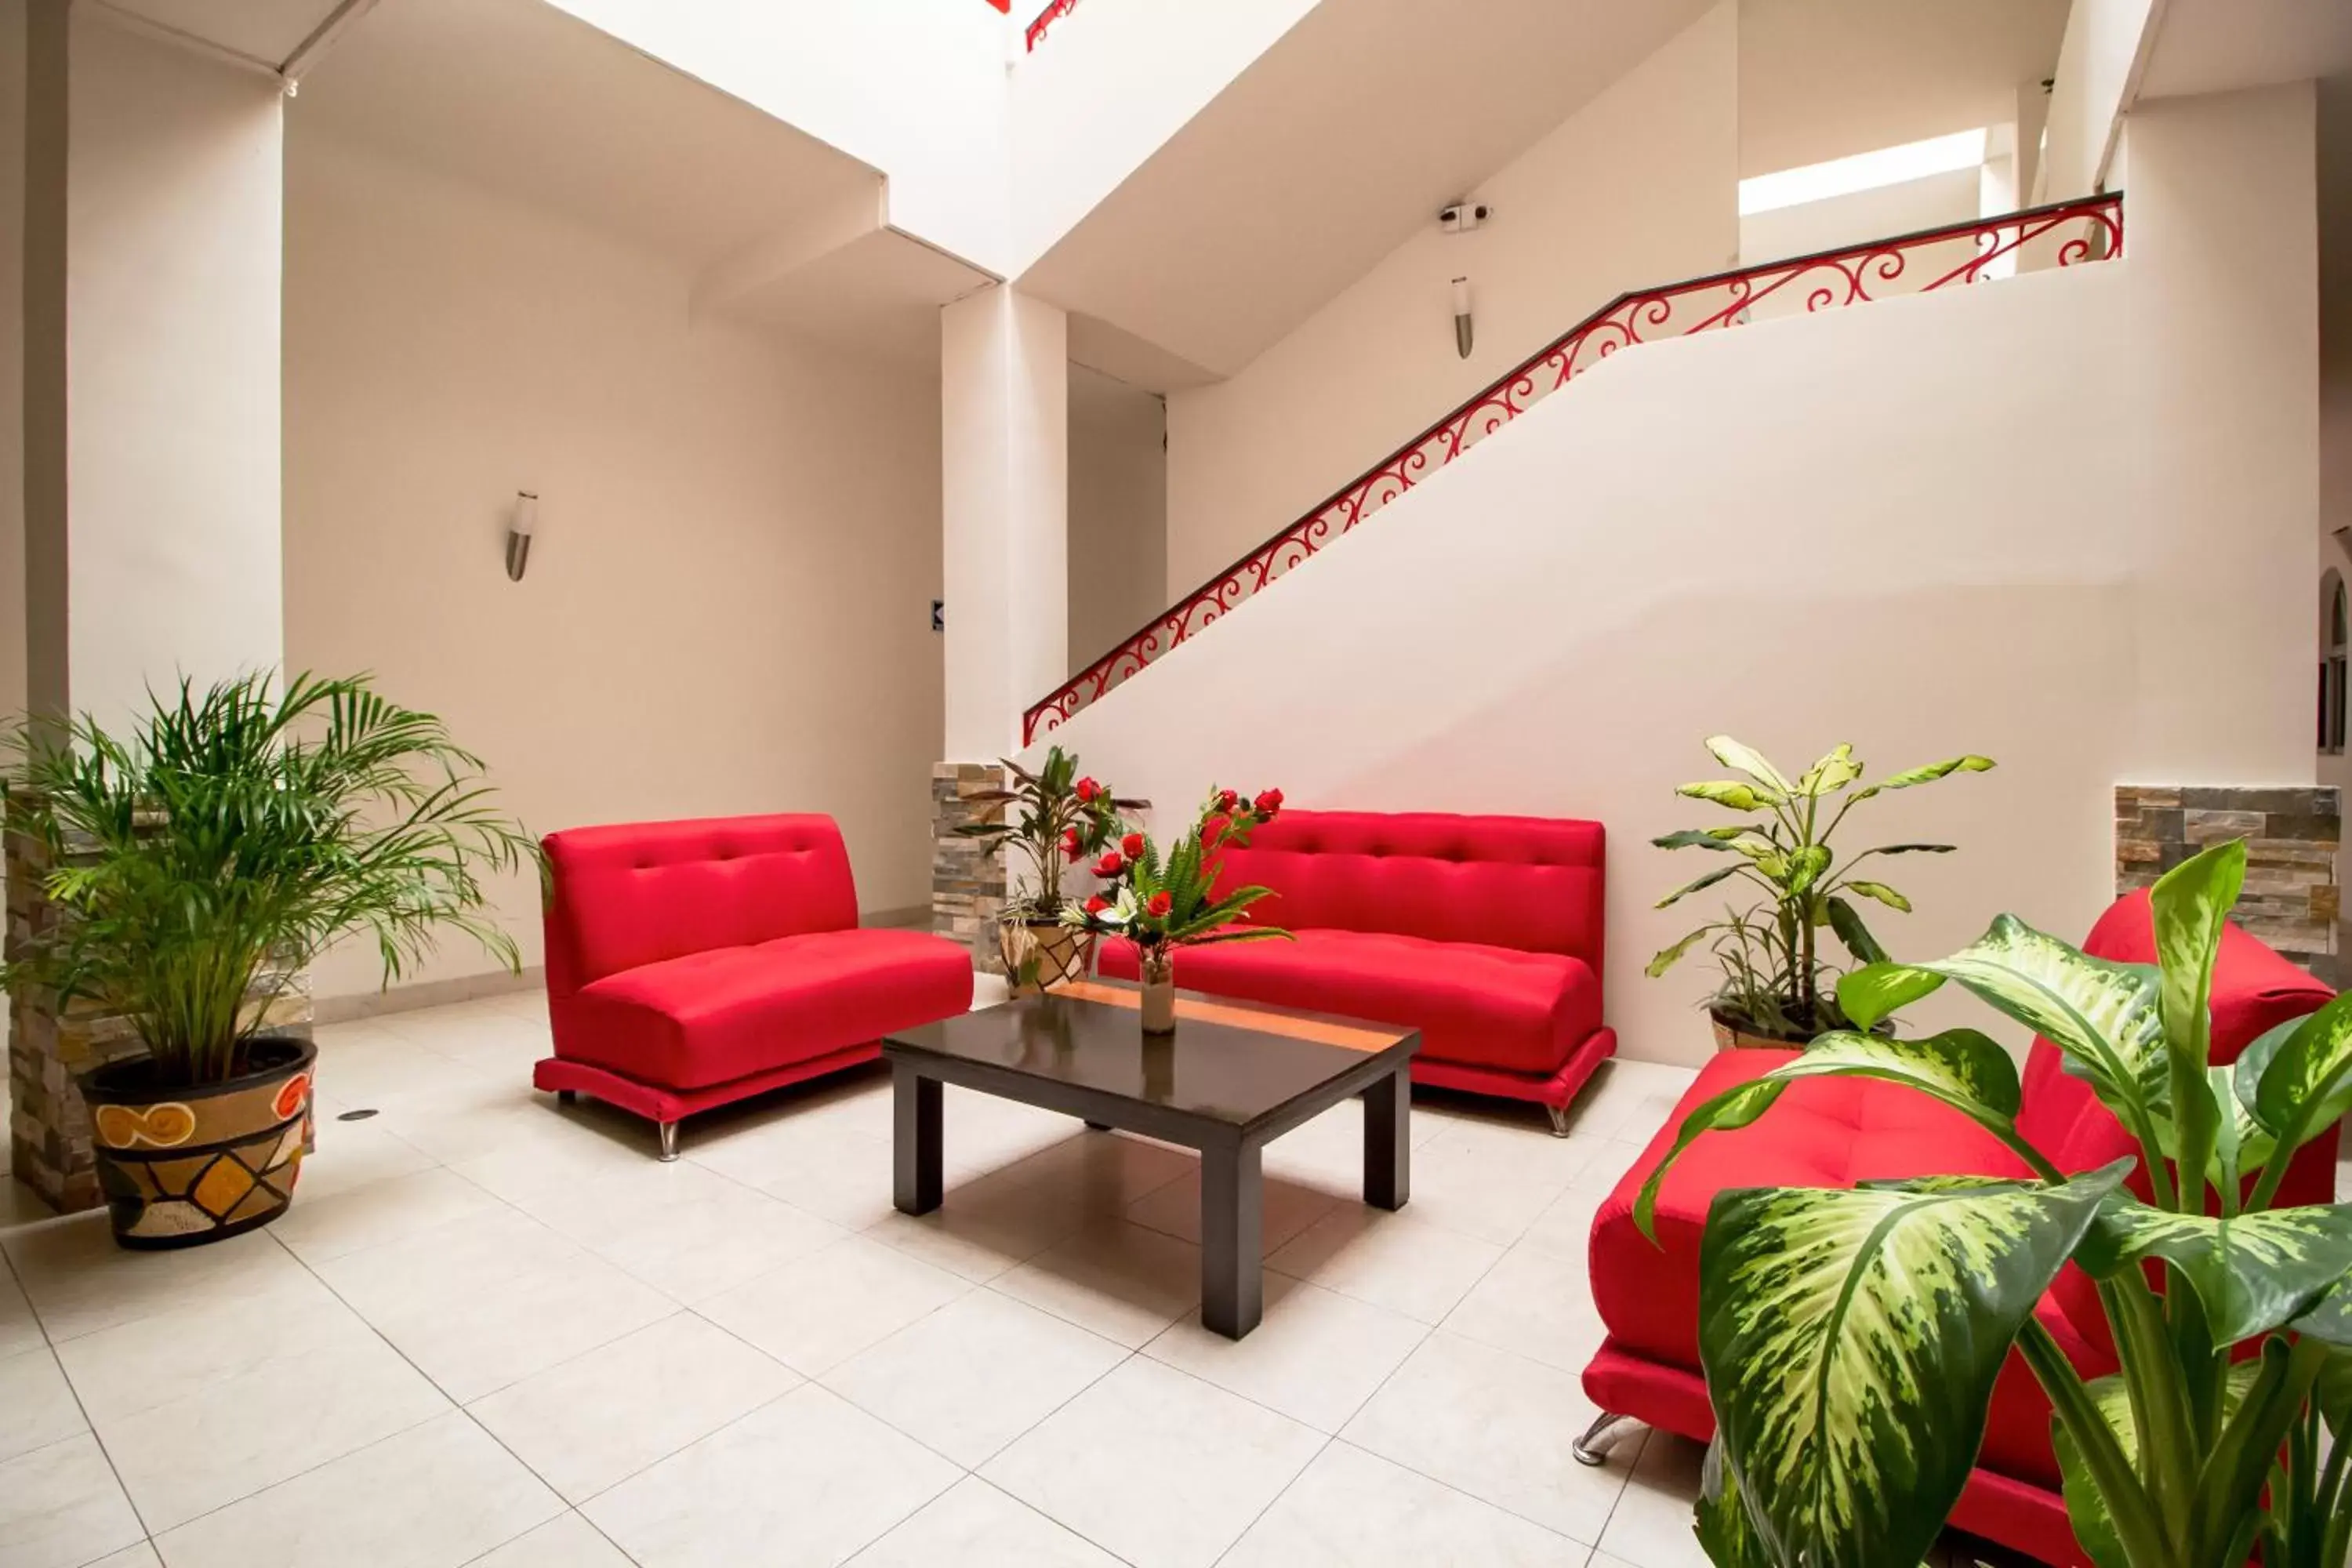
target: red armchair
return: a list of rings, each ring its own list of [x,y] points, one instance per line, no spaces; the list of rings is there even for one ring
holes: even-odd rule
[[[1176,984],[1198,992],[1420,1027],[1423,1043],[1411,1068],[1414,1081],[1543,1103],[1564,1134],[1564,1107],[1615,1046],[1615,1033],[1602,1024],[1604,835],[1600,823],[1522,817],[1288,811],[1255,831],[1249,845],[1224,851],[1219,886],[1266,885],[1275,894],[1252,908],[1252,919],[1292,931],[1296,940],[1180,948],[1174,959]],[[1130,943],[1106,942],[1098,966],[1105,974],[1133,979],[1139,965]]]
[[[1697,1357],[1699,1238],[1715,1194],[1739,1185],[1851,1186],[1864,1181],[1948,1173],[2027,1175],[2016,1155],[1960,1114],[1896,1085],[1839,1078],[1791,1084],[1769,1113],[1748,1128],[1703,1135],[1668,1175],[1660,1193],[1655,1246],[1633,1225],[1632,1205],[1691,1108],[1783,1062],[1792,1052],[1756,1049],[1717,1055],[1597,1213],[1590,1247],[1590,1278],[1608,1337],[1582,1375],[1585,1392],[1603,1414],[1578,1447],[1578,1458],[1597,1464],[1619,1417],[1633,1417],[1704,1442],[1716,1426]],[[2013,1352],[1996,1389],[1976,1468],[1951,1521],[1957,1527],[2066,1568],[2091,1568],[2066,1520],[2051,1440],[2051,1409],[2038,1384]],[[2318,1008],[2334,993],[2234,925],[2223,941],[2212,990],[2212,1058],[2227,1062],[2273,1026]],[[2136,1152],[2137,1146],[2047,1040],[2035,1040],[2025,1068],[2019,1130],[2062,1170],[2075,1173]],[[2087,1378],[2116,1372],[2118,1363],[2094,1285],[2070,1265],[2036,1312]],[[2117,901],[2097,922],[2084,946],[2092,955],[2130,963],[2155,962],[2148,899],[2144,891]],[[2283,1205],[2333,1201],[2336,1134],[2334,1129],[2296,1153],[2277,1199]]]
[[[877,1058],[881,1035],[965,1011],[972,1000],[973,969],[963,948],[926,932],[857,929],[857,902],[845,847],[835,821],[821,815],[785,815],[580,828],[545,839],[552,885],[545,913],[545,964],[555,1054],[535,1064],[534,1085],[566,1099],[583,1091],[658,1122],[663,1160],[677,1158],[678,1121],[687,1115]]]

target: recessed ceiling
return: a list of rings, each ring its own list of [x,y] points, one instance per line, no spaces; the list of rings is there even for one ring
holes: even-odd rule
[[[2352,0],[2171,0],[2163,9],[2152,54],[2140,84],[2140,98],[2183,96],[2326,77],[2352,68]]]
[[[1707,0],[1333,0],[1299,21],[1020,279],[1024,290],[1106,323],[1219,376],[1236,372],[1401,244],[1446,200],[1466,193],[1707,10]]]
[[[813,212],[834,210],[860,190],[879,191],[877,172],[754,108],[681,74],[539,0],[383,0],[339,40],[289,105],[289,134],[326,133],[561,212],[698,269],[767,237]]]
[[[204,0],[198,5],[186,0],[104,0],[105,5],[243,56],[274,68],[282,65],[338,9],[339,0]]]
[[[2018,90],[2053,76],[2068,14],[2068,0],[1969,0],[1966,5],[1891,0],[1745,0],[1740,12],[1740,172],[1743,178],[2016,120]]]

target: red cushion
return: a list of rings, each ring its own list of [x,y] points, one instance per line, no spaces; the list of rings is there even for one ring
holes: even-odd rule
[[[835,821],[822,815],[777,815],[580,828],[553,834],[544,842],[551,866],[551,894],[546,915],[546,962],[551,997],[563,996],[607,974],[709,950],[745,946],[805,932],[850,930],[857,924],[857,901],[845,847]]]
[[[556,1004],[558,1055],[680,1090],[704,1088],[876,1039],[887,1032],[960,1013],[970,1005],[973,979],[968,953],[951,942],[919,931],[854,929],[789,936],[756,944],[699,952],[606,975]]]
[[[1697,1369],[1699,1239],[1715,1194],[1730,1187],[1782,1186],[1845,1187],[1863,1180],[1965,1172],[2025,1176],[2021,1161],[1959,1112],[1898,1086],[1853,1078],[1792,1083],[1761,1120],[1744,1129],[1709,1133],[1696,1141],[1667,1174],[1656,1210],[1657,1244],[1643,1235],[1633,1219],[1633,1205],[1644,1181],[1671,1146],[1684,1116],[1701,1103],[1788,1060],[1793,1051],[1750,1049],[1716,1055],[1597,1213],[1590,1247],[1590,1270],[1597,1308],[1612,1338],[1628,1348],[1684,1367]]]
[[[1306,928],[1288,940],[1180,948],[1173,962],[1177,985],[1225,996],[1418,1027],[1423,1036],[1417,1059],[1452,1062],[1523,1074],[1550,1075],[1601,1026],[1601,984],[1583,960],[1554,953],[1359,931]],[[1132,944],[1117,940],[1103,946],[1100,972],[1119,978],[1134,978],[1139,965]]]
[[[1603,972],[1605,835],[1596,822],[1515,816],[1295,811],[1256,829],[1249,846],[1223,852],[1220,886],[1265,885],[1276,893],[1252,911],[1262,922],[1292,930],[1320,928],[1396,934],[1578,957],[1597,975]]]

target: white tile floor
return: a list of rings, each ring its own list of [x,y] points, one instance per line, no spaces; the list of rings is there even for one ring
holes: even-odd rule
[[[514,996],[321,1030],[321,1110],[374,1109],[368,1121],[325,1121],[295,1209],[272,1229],[184,1254],[119,1253],[97,1215],[58,1220],[12,1184],[0,1200],[0,1567],[583,1568],[810,1564],[1181,1568],[1458,1563],[1699,1568],[1687,1521],[1698,1450],[1664,1435],[1624,1444],[1603,1471],[1571,1464],[1567,1445],[1593,1415],[1575,1376],[1601,1334],[1582,1271],[1591,1213],[1692,1075],[1635,1061],[1611,1063],[1583,1097],[1573,1137],[1553,1140],[1540,1116],[1452,1100],[1414,1105],[1412,1204],[1394,1216],[1360,1205],[1360,1111],[1342,1107],[1268,1150],[1265,1320],[1238,1344],[1197,1327],[1197,1168],[1189,1154],[950,1089],[948,1203],[919,1221],[889,1207],[887,1079],[874,1071],[688,1124],[684,1162],[658,1164],[646,1125],[593,1104],[562,1109],[528,1086],[548,1035],[537,999]]]

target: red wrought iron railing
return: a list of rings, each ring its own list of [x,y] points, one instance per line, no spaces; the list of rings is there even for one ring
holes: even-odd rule
[[[1024,714],[1024,744],[1034,742],[1266,587],[1562,385],[1621,349],[1654,341],[2005,277],[2022,261],[2064,267],[2119,255],[2123,237],[2122,195],[2116,193],[1745,268],[1619,296],[1304,517],[1234,563],[1075,676]]]
[[[1054,24],[1075,10],[1080,0],[1051,0],[1050,4],[1034,18],[1025,30],[1025,44],[1027,51],[1034,51]]]

